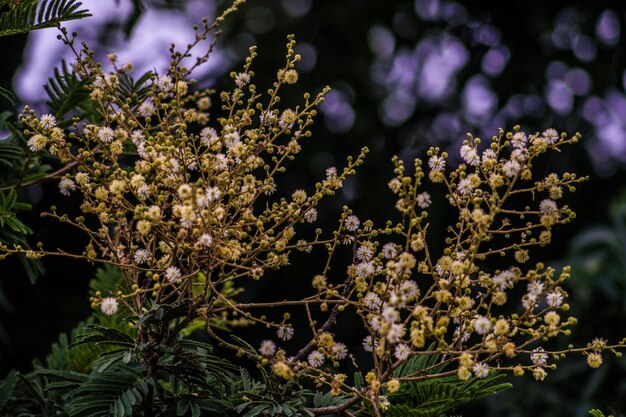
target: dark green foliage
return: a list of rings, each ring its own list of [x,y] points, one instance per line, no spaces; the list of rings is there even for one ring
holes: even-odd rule
[[[143,402],[145,397],[149,394],[154,383],[154,378],[144,376],[140,369],[120,364],[106,371],[93,373],[84,381],[68,394],[69,401],[65,407],[70,417],[93,417],[106,416],[123,417],[133,415],[133,408]]]
[[[12,92],[1,87],[0,88],[0,97],[12,105],[14,104],[15,98],[15,97]]]
[[[23,203],[17,202],[17,193],[14,189],[6,193],[0,191],[0,242],[9,245],[18,245],[25,249],[29,249],[29,245],[26,239],[26,235],[32,234],[32,230],[19,220],[16,215],[16,211],[29,209],[30,205]],[[27,259],[24,254],[18,254],[19,259],[25,269],[30,281],[34,283],[39,275],[43,273],[43,266],[39,260]]]
[[[60,68],[55,68],[53,77],[49,78],[48,82],[44,87],[49,98],[46,104],[58,120],[61,120],[71,112],[76,116],[82,119],[86,118],[92,111],[89,100],[89,92],[86,88],[86,80],[81,79],[73,72],[68,67],[67,62],[63,61]]]
[[[4,0],[0,5],[4,6],[10,3],[9,9],[0,14],[0,36],[7,36],[39,29],[57,26],[60,22],[79,19],[91,16],[87,9],[81,8],[82,3],[75,0],[24,0],[20,2],[11,2]]]
[[[605,415],[602,411],[595,409],[593,409],[589,411],[589,414],[593,417],[613,417],[612,415],[606,416]]]
[[[493,395],[501,391],[512,387],[512,384],[502,382],[506,376],[502,374],[492,374],[483,379],[473,378],[463,382],[455,375],[438,377],[417,381],[403,381],[399,390],[388,395],[391,406],[383,413],[387,417],[437,417],[444,416],[460,404]],[[438,365],[439,355],[420,355],[411,358],[394,372],[394,376],[398,378],[414,375],[432,375],[443,371],[444,366]]]
[[[143,101],[150,87],[147,83],[154,75],[152,71],[148,71],[142,75],[139,79],[135,80],[127,74],[122,75],[119,80],[120,84],[119,90],[122,95],[120,98],[125,101],[130,100],[130,105],[135,105]]]

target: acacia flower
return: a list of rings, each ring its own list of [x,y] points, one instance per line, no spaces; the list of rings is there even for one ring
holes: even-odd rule
[[[43,129],[51,129],[55,127],[56,125],[56,119],[53,115],[49,114],[45,114],[41,116],[40,120],[40,124]]]
[[[315,368],[319,367],[325,362],[325,358],[323,354],[317,350],[315,350],[309,354],[307,359],[310,366],[315,367]]]
[[[67,178],[62,178],[64,179],[61,179],[58,185],[59,190],[61,194],[65,196],[69,196],[71,191],[74,191],[76,188],[75,182],[71,179]]]
[[[205,194],[209,202],[213,202],[217,200],[220,197],[221,193],[220,189],[217,187],[208,187]]]
[[[408,358],[410,354],[410,348],[407,344],[403,343],[401,343],[395,346],[394,355],[395,356],[397,360],[403,361],[407,359],[409,359]]]
[[[372,258],[373,254],[373,249],[368,245],[363,245],[359,246],[356,252],[356,258],[361,261],[368,261]]]
[[[478,362],[479,363],[475,363],[472,367],[473,372],[475,376],[482,379],[487,377],[489,374],[489,367],[486,363]]]
[[[151,258],[150,252],[145,249],[138,249],[134,254],[134,260],[137,265],[139,265],[146,264]]]
[[[563,301],[563,295],[559,292],[553,292],[555,291],[548,293],[546,296],[546,301],[549,306],[555,308],[561,306],[561,305]]]
[[[207,233],[203,233],[198,239],[198,243],[203,246],[206,247],[208,247],[212,245],[213,241],[213,239],[211,235]]]
[[[549,145],[553,145],[554,144],[558,141],[559,137],[559,135],[557,131],[553,128],[547,128],[542,134],[542,135],[547,141]]]
[[[603,362],[602,355],[596,352],[594,352],[587,355],[587,364],[592,368],[597,368],[601,366]]]
[[[32,152],[36,152],[40,151],[45,148],[48,142],[48,139],[44,136],[40,134],[36,134],[28,140],[27,144],[29,148]]]
[[[492,326],[491,323],[489,319],[483,316],[477,316],[474,323],[474,328],[477,334],[481,335],[485,335],[490,332]]]
[[[457,187],[458,192],[462,195],[467,195],[471,194],[474,189],[474,187],[470,178],[467,177],[460,180]]]
[[[242,73],[238,73],[235,77],[235,83],[237,87],[241,88],[248,84],[249,83],[251,78],[249,73],[244,72],[240,72]]]
[[[101,304],[101,308],[102,312],[106,315],[114,315],[118,310],[118,303],[116,299],[112,297],[107,297],[102,300]]]
[[[108,127],[101,127],[98,131],[97,135],[100,140],[105,143],[108,143],[113,141],[115,137],[115,133],[114,133],[113,129],[112,129]]]
[[[372,352],[378,345],[377,341],[370,335],[369,335],[364,338],[364,339],[362,343],[364,350],[368,352]]]
[[[368,292],[364,298],[363,297],[363,302],[366,307],[371,310],[379,310],[382,304],[382,301],[378,295],[372,292]]]
[[[292,326],[288,325],[280,325],[278,329],[277,330],[277,334],[278,338],[284,341],[288,341],[292,338],[294,334],[294,330]]]
[[[465,144],[460,149],[460,155],[463,160],[468,164],[472,166],[478,166],[480,163],[480,158],[475,148],[474,148],[469,145]]]
[[[337,360],[341,360],[347,357],[348,350],[346,345],[343,343],[337,342],[332,346],[331,351],[331,355],[333,359]]]
[[[406,330],[403,324],[392,324],[389,329],[386,336],[388,342],[394,344],[399,342],[404,335],[406,331]]]
[[[290,109],[286,109],[281,115],[279,119],[279,126],[283,129],[291,129],[297,119],[297,115],[294,111]]]
[[[162,92],[167,93],[171,91],[174,87],[171,77],[168,75],[161,75],[163,76],[159,76],[157,83],[157,88]]]
[[[558,209],[557,206],[556,202],[550,199],[545,199],[540,202],[539,209],[542,214],[547,215],[552,215],[556,213]]]
[[[166,269],[165,274],[166,279],[170,282],[174,282],[181,278],[182,274],[180,269],[175,266],[171,266]]]
[[[511,140],[511,145],[516,148],[519,149],[524,148],[527,142],[527,137],[525,133],[523,132],[516,132],[513,136]]]
[[[259,353],[263,356],[269,357],[273,356],[276,351],[276,345],[273,341],[269,340],[263,340],[260,345],[259,349]]]
[[[138,109],[137,110],[139,116],[143,117],[147,117],[152,116],[155,112],[155,107],[151,100],[149,98],[142,103],[141,103]]]
[[[537,348],[535,349],[534,349],[530,356],[530,358],[534,365],[541,366],[545,365],[547,362],[548,356],[545,352],[543,348]]]
[[[217,132],[214,128],[210,127],[204,127],[200,132],[200,139],[201,143],[205,146],[211,146],[215,144],[219,139],[219,136]]]
[[[352,231],[352,232],[356,231],[359,227],[360,226],[360,222],[358,218],[354,215],[349,215],[345,220],[345,226],[348,231]]]
[[[516,176],[520,171],[521,169],[521,165],[515,160],[510,160],[506,162],[505,162],[503,166],[502,167],[502,171],[506,176],[511,178]]]
[[[444,158],[439,156],[433,156],[429,158],[428,164],[432,171],[443,171],[445,168],[446,162]]]
[[[426,192],[422,192],[416,196],[416,200],[419,207],[423,209],[425,209],[429,207],[432,202],[431,199],[430,195]]]
[[[314,223],[317,219],[318,214],[316,209],[314,208],[309,208],[304,214],[304,220],[308,223]]]

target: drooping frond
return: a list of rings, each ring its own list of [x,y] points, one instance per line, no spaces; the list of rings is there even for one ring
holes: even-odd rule
[[[14,2],[12,7],[0,14],[0,36],[7,36],[55,26],[61,22],[66,21],[79,19],[87,17],[91,15],[87,9],[81,8],[82,3],[76,0],[25,0],[21,2]]]

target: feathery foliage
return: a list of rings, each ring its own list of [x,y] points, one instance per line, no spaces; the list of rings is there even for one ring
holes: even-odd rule
[[[85,18],[91,16],[87,9],[81,8],[82,3],[76,0],[24,0],[20,2],[11,2],[4,0],[2,6],[9,7],[0,16],[0,36],[8,36],[44,28],[55,27],[61,22]]]

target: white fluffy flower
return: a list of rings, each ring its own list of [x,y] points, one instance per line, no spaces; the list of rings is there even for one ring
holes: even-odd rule
[[[382,251],[383,256],[387,259],[391,259],[397,256],[398,252],[398,248],[396,244],[394,243],[388,242],[390,243],[387,243],[383,246]]]
[[[208,187],[206,191],[205,195],[209,202],[213,202],[217,200],[220,197],[221,193],[220,189],[217,187]]]
[[[332,346],[331,351],[332,358],[336,360],[341,360],[347,357],[348,351],[347,346],[343,343],[337,342]]]
[[[520,171],[521,167],[520,163],[515,160],[508,160],[502,167],[502,171],[506,176],[511,178],[516,176]]]
[[[513,135],[513,136],[511,140],[511,145],[516,148],[519,149],[524,148],[527,142],[527,137],[525,133],[523,132],[518,132]]]
[[[494,150],[490,148],[488,148],[484,150],[482,156],[483,162],[488,161],[495,161],[497,158],[497,156]]]
[[[42,128],[47,129],[51,129],[55,127],[56,125],[56,119],[53,115],[49,114],[45,114],[41,116],[40,120],[40,124]]]
[[[429,207],[432,202],[430,195],[426,192],[422,192],[416,196],[416,200],[418,205],[420,208],[425,209]]]
[[[203,145],[207,146],[211,146],[216,143],[219,139],[219,136],[217,132],[214,128],[210,127],[204,127],[200,132],[200,140]]]
[[[547,215],[551,215],[557,212],[558,208],[556,202],[550,199],[545,199],[540,202],[539,209],[541,213]]]
[[[472,369],[474,373],[475,376],[482,379],[487,377],[489,374],[489,367],[487,364],[478,362],[473,365]]]
[[[276,351],[276,345],[273,341],[269,340],[263,340],[260,345],[259,349],[259,353],[263,356],[267,356],[268,357],[273,356]]]
[[[469,145],[463,145],[460,149],[460,155],[463,160],[468,164],[472,166],[478,166],[480,163],[480,158],[475,148],[474,148]]]
[[[551,128],[550,128],[545,130],[541,135],[545,138],[549,145],[553,145],[554,144],[558,141],[559,137],[558,133],[555,129]]]
[[[429,158],[428,164],[432,171],[441,171],[445,169],[446,162],[444,158],[439,156],[433,156]]]
[[[376,294],[372,292],[368,292],[363,299],[363,302],[366,307],[371,310],[379,310],[381,306],[382,302],[379,296]]]
[[[394,355],[398,360],[402,361],[407,360],[410,354],[410,348],[407,344],[401,343],[396,346],[394,351]]]
[[[151,256],[149,252],[145,249],[139,249],[135,252],[134,256],[134,260],[137,265],[140,265],[145,264],[150,260]]]
[[[362,345],[365,351],[370,352],[371,352],[376,348],[378,344],[376,340],[370,335],[369,335],[364,338]]]
[[[360,224],[360,222],[358,218],[354,215],[349,215],[345,220],[345,226],[348,231],[355,231],[359,228]]]
[[[546,300],[547,304],[551,307],[560,307],[563,301],[563,296],[561,293],[557,292],[551,292],[546,295]]]
[[[173,89],[174,85],[173,85],[171,77],[167,75],[162,75],[164,76],[159,76],[157,83],[157,87],[160,91],[165,93],[169,92]]]
[[[207,247],[211,246],[213,242],[213,239],[211,235],[207,233],[204,233],[199,237],[197,242],[202,246]]]
[[[373,254],[373,250],[370,246],[366,245],[363,245],[359,246],[356,252],[356,256],[358,260],[363,261],[368,261],[372,258]]]
[[[485,335],[489,333],[492,327],[491,323],[489,319],[483,316],[477,316],[474,322],[474,328],[477,334],[481,335]]]
[[[166,269],[165,274],[166,279],[170,282],[173,282],[181,278],[182,274],[180,269],[175,266],[171,266]]]
[[[286,325],[280,325],[278,329],[277,330],[277,334],[278,338],[284,341],[290,340],[293,336],[294,334],[294,330],[292,326]]]
[[[64,179],[61,179],[58,186],[59,190],[62,195],[69,196],[71,191],[74,191],[76,187],[75,183],[72,179],[66,178],[62,178]]]
[[[538,281],[533,281],[527,284],[527,291],[529,295],[537,296],[541,294],[543,291],[544,287],[543,283],[542,283]]]
[[[235,77],[235,83],[237,87],[241,88],[249,83],[251,78],[249,74],[247,73],[238,73]]]
[[[320,352],[317,350],[312,351],[308,356],[308,362],[310,366],[315,367],[319,367],[324,363],[325,359],[324,355]]]
[[[505,270],[496,275],[492,277],[492,281],[498,290],[502,291],[508,288],[512,287],[514,275],[512,271],[508,270]]]
[[[316,221],[318,216],[317,210],[314,208],[310,208],[305,212],[303,217],[306,222],[308,223],[312,223]]]
[[[138,107],[137,112],[139,116],[143,117],[147,117],[152,116],[155,112],[155,107],[151,100],[147,99]]]
[[[100,306],[102,311],[105,315],[110,315],[108,316],[115,314],[118,310],[118,303],[116,299],[112,297],[108,297],[103,299]]]
[[[471,180],[467,177],[460,180],[457,186],[457,189],[460,195],[468,195],[472,193],[474,189],[474,187]]]
[[[108,143],[114,140],[115,136],[114,130],[108,127],[103,127],[98,130],[98,131],[97,135],[100,140],[105,143]]]
[[[389,329],[386,336],[388,342],[392,344],[398,343],[404,335],[405,333],[405,327],[401,324],[392,324],[389,328]]]
[[[546,364],[547,362],[548,356],[545,352],[543,348],[537,348],[533,350],[533,353],[531,353],[530,358],[534,365],[541,366]]]

